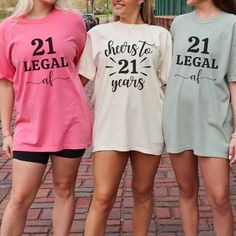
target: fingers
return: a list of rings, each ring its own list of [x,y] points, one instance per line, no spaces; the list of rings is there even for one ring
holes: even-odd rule
[[[229,158],[230,162],[229,164],[231,165],[236,163],[236,151],[235,153],[236,147],[236,140],[234,137],[231,141],[229,148]]]
[[[233,160],[232,159],[234,155],[234,145],[233,147],[230,143],[229,150],[229,160]]]
[[[235,164],[236,162],[236,156],[234,154],[234,156],[230,158],[230,165]]]
[[[12,140],[7,141],[9,140],[3,140],[6,142],[3,142],[3,149],[5,152],[7,156],[7,158],[12,159],[13,155],[12,144]]]
[[[12,148],[9,146],[5,147],[7,148],[3,148],[3,149],[5,152],[7,156],[7,158],[12,159],[13,155],[12,154]]]
[[[236,163],[236,154],[235,150],[236,146],[236,139],[232,139],[229,149],[229,158],[230,162],[229,164],[231,165]]]

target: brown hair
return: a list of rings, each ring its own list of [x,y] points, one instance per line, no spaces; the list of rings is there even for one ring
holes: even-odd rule
[[[215,5],[217,7],[223,11],[234,14],[236,14],[236,4],[235,0],[213,0],[213,2]]]
[[[153,10],[152,5],[152,0],[143,0],[145,1],[141,4],[140,9],[140,13],[142,18],[144,22],[145,23],[151,25],[156,25],[157,23],[155,19]],[[119,20],[119,17],[115,15],[114,16],[114,20],[117,21]]]

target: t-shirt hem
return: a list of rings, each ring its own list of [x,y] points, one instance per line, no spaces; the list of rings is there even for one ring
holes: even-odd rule
[[[60,151],[66,149],[85,149],[89,147],[90,147],[90,143],[85,143],[87,144],[80,144],[72,145],[70,144],[57,147],[35,147],[24,145],[14,146],[13,150],[16,151],[21,151],[38,152],[55,152]]]
[[[236,82],[236,77],[227,77],[227,81],[228,83],[232,82]]]
[[[140,147],[132,146],[125,147],[109,146],[94,146],[92,150],[93,153],[97,151],[106,151],[111,150],[123,152],[132,151],[136,151],[147,154],[154,155],[159,155],[163,154],[163,149],[165,148],[158,149],[154,151],[155,150],[152,150]]]
[[[0,73],[0,79],[5,80],[12,82],[13,82],[13,79],[11,77],[3,75],[4,74]]]
[[[228,159],[228,153],[221,152],[207,151],[200,150],[190,146],[185,146],[187,147],[177,148],[166,147],[166,151],[169,153],[177,154],[185,151],[189,150],[193,151],[194,154],[198,156],[205,157],[215,157],[219,158]]]

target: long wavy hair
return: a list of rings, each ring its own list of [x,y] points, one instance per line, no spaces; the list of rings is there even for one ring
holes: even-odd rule
[[[154,16],[154,13],[152,5],[152,0],[143,0],[145,1],[141,4],[140,9],[140,13],[142,18],[144,22],[145,23],[151,25],[156,25],[157,23]],[[115,21],[119,21],[119,17],[115,15],[114,14],[114,19]]]
[[[27,15],[32,9],[33,7],[34,1],[32,0],[18,0],[17,4],[14,11],[12,15],[12,17],[19,17]],[[67,10],[72,9],[72,2],[71,4],[70,0],[57,0],[54,6],[54,8],[63,10]]]
[[[213,2],[215,5],[217,7],[223,11],[234,14],[236,14],[236,1],[234,0],[213,0]]]

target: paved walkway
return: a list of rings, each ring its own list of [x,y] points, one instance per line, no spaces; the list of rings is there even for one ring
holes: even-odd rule
[[[167,155],[164,155],[160,166],[156,176],[154,191],[155,199],[155,206],[148,236],[160,235],[161,236],[179,236],[183,235],[179,216],[178,201],[178,190],[175,181],[174,175]],[[51,168],[49,164],[46,170],[41,187],[33,204],[29,212],[26,226],[24,236],[43,236],[52,235],[52,226],[51,222],[53,201],[52,180]],[[123,235],[124,236],[132,235],[132,224],[131,220],[133,201],[132,203],[131,184],[131,167],[128,165],[122,179],[118,193],[117,200],[111,213],[108,221],[106,235],[115,236]],[[70,235],[73,236],[83,235],[84,224],[89,205],[90,205],[93,188],[92,163],[91,153],[89,149],[85,154],[80,167],[76,189],[77,200],[76,203],[76,213]],[[0,150],[0,219],[2,219],[3,211],[9,198],[11,183],[11,161],[8,161]],[[200,203],[200,231],[199,236],[214,236],[213,229],[212,217],[205,193],[201,176],[200,183],[201,183],[199,205]],[[231,194],[236,224],[236,167],[231,169]],[[87,94],[91,99],[92,87],[92,83],[87,86]],[[236,227],[235,234],[236,236]]]

